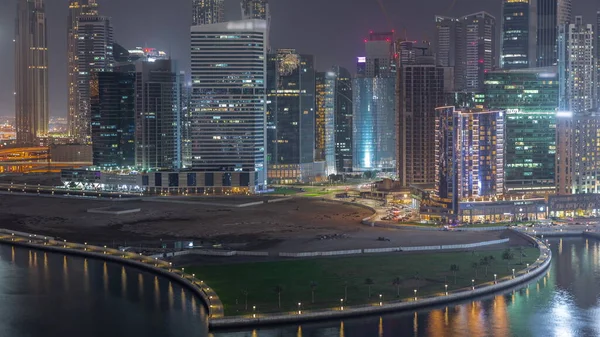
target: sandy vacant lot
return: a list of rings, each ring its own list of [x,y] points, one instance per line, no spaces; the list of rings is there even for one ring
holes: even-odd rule
[[[129,245],[159,246],[161,241],[168,242],[192,239],[207,245],[219,244],[230,248],[276,252],[318,251],[477,242],[496,239],[504,235],[500,232],[486,233],[465,233],[434,231],[397,230],[364,226],[359,222],[372,213],[367,209],[352,205],[335,203],[318,199],[297,198],[287,201],[241,208],[236,208],[237,204],[259,200],[255,197],[232,201],[227,205],[222,198],[180,200],[187,203],[164,202],[156,200],[114,202],[108,201],[15,195],[0,195],[0,227],[17,230],[60,237],[72,241],[114,246]],[[142,212],[122,215],[91,214],[86,210],[99,207],[140,208]],[[195,203],[199,201],[225,203],[225,207]],[[384,237],[386,241],[379,241],[378,237]]]

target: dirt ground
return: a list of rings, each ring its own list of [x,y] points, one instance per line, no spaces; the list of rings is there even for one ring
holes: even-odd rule
[[[277,252],[325,251],[337,250],[468,243],[499,239],[504,235],[500,232],[452,232],[384,229],[362,225],[360,221],[372,213],[367,209],[352,205],[335,203],[318,199],[296,198],[282,202],[239,208],[232,206],[240,203],[256,201],[256,197],[250,197],[228,206],[214,206],[186,201],[186,203],[162,202],[158,200],[110,201],[11,195],[0,195],[0,228],[4,228],[58,237],[71,241],[101,245],[159,247],[163,243],[190,240],[210,248],[217,244],[225,248]],[[88,214],[87,209],[100,207],[137,208],[142,210],[137,213],[120,215]],[[205,202],[212,202],[215,198],[207,198]]]

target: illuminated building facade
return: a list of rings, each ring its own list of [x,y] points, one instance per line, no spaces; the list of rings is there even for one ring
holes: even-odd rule
[[[594,51],[594,33],[592,24],[584,24],[582,16],[577,16],[574,23],[567,24],[559,27],[559,61],[560,87],[559,106],[562,111],[569,111],[576,114],[591,111],[594,106],[595,84],[596,86]]]
[[[78,138],[80,125],[79,120],[79,102],[78,87],[79,67],[78,42],[79,36],[78,31],[79,21],[79,17],[84,16],[98,16],[98,3],[94,0],[78,0],[69,2],[69,8],[67,34],[67,45],[68,97],[68,133],[73,137]]]
[[[558,145],[556,176],[557,194],[579,194],[600,193],[600,114],[590,112],[575,114],[571,112],[564,112],[562,111],[557,113],[557,147]]]
[[[90,83],[96,74],[103,72],[108,72],[112,71],[114,66],[113,49],[113,31],[110,18],[101,16],[93,15],[95,16],[79,16],[76,38],[77,36],[77,92],[78,100],[77,104],[78,112],[74,121],[71,135],[83,143],[88,143],[91,139],[91,128]]]
[[[315,128],[316,144],[315,161],[325,161],[326,175],[336,174],[335,151],[335,110],[336,106],[335,102],[336,96],[336,74],[330,71],[328,72],[320,72],[316,73],[316,103]]]
[[[502,41],[501,68],[507,69],[529,68],[531,64],[535,65],[535,30],[530,31],[530,29],[535,28],[535,21],[537,17],[531,9],[533,3],[538,0],[503,0],[502,15]]]
[[[335,160],[336,171],[338,174],[352,171],[352,147],[353,111],[352,78],[350,72],[345,68],[338,66],[334,66],[332,70],[336,76],[335,95],[335,115],[334,119],[335,127]]]
[[[396,162],[395,126],[396,104],[396,46],[393,32],[373,33],[365,41],[366,57],[358,57],[357,77],[353,81],[353,170],[358,171],[391,171],[395,170]]]
[[[532,0],[534,4],[537,15],[536,27],[537,35],[536,40],[537,46],[536,51],[537,63],[537,67],[541,67],[556,66],[558,62],[558,28],[572,21],[571,6],[572,0]]]
[[[133,167],[136,163],[135,158],[135,72],[101,72],[96,74],[90,85],[91,121],[91,130],[93,165],[103,168]]]
[[[315,126],[316,118],[316,81],[313,55],[300,55],[293,49],[280,49],[268,56],[267,97],[267,147],[269,170],[269,181],[282,183],[307,182],[323,178],[325,172],[319,170],[312,172],[313,168],[324,167],[323,161],[319,166],[315,166],[316,132]],[[325,126],[326,119],[323,115],[322,125]],[[323,136],[324,145],[327,137]]]
[[[176,169],[181,167],[181,124],[181,102],[180,97],[181,93],[182,77],[176,72],[174,62],[170,60],[158,60],[153,62],[147,62],[141,61],[136,63],[136,130],[135,134],[136,152],[136,166],[143,169]]]
[[[189,137],[192,143],[192,169],[196,171],[215,172],[224,172],[226,177],[231,177],[233,172],[239,172],[237,182],[225,177],[225,186],[241,186],[252,193],[266,188],[266,138],[265,129],[266,121],[265,106],[267,43],[267,25],[265,20],[243,20],[195,26],[191,26],[191,69],[192,89]],[[311,129],[314,133],[314,122]]]
[[[556,128],[556,113],[558,105],[558,73],[555,67],[495,71],[487,73],[485,83],[485,104],[487,109],[501,109],[506,111],[506,120],[505,181],[507,192],[523,193],[532,192],[553,192],[555,188]]]
[[[19,0],[17,4],[17,14],[15,42],[15,87],[16,133],[18,145],[40,145],[47,136],[49,119],[48,94],[48,54],[45,7],[45,1],[41,0],[34,1],[28,0]]]
[[[198,25],[213,24],[220,23],[225,21],[224,14],[224,0],[192,0],[193,18],[193,25]]]
[[[268,22],[270,21],[270,17],[268,0],[241,0],[242,16],[243,19],[257,19],[264,20]]]
[[[435,188],[437,199],[450,205],[454,214],[458,214],[459,201],[474,199],[484,200],[500,196],[504,193],[504,161],[505,115],[503,111],[457,110],[453,107],[442,107],[436,109],[435,127]]]

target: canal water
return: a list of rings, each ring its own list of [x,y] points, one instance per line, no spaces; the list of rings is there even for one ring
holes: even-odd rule
[[[554,254],[551,268],[543,277],[519,289],[503,294],[434,309],[336,321],[233,331],[207,332],[204,307],[178,285],[167,280],[135,269],[105,262],[0,245],[0,336],[22,337],[37,336],[53,337],[76,336],[147,337],[190,336],[235,337],[291,337],[436,336],[545,336],[567,337],[600,336],[600,245],[598,241],[579,238],[564,238],[549,241]]]
[[[0,337],[73,337],[77,336],[94,337],[128,337],[207,336],[207,328],[204,306],[176,283],[140,270],[98,260],[47,253],[40,251],[0,245]]]

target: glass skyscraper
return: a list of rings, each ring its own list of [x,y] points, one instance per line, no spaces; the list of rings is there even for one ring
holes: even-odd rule
[[[549,192],[555,189],[556,127],[556,113],[558,105],[558,94],[559,88],[557,68],[553,67],[525,69],[496,71],[487,74],[485,82],[485,105],[490,109],[501,109],[506,111],[506,120],[505,181],[507,191],[520,193],[535,192]]]
[[[570,22],[572,17],[571,10],[571,4],[572,0],[531,0],[535,2],[537,36],[536,40],[537,46],[536,54],[537,58],[537,67],[545,67],[557,65],[558,59],[558,28]]]
[[[335,116],[334,120],[335,126],[335,145],[336,167],[337,173],[348,172],[352,171],[352,147],[353,109],[352,80],[350,72],[346,69],[335,65],[331,70],[336,74],[335,97]]]
[[[530,44],[531,37],[535,36],[535,32],[530,32],[533,18],[530,9],[530,0],[503,0],[502,15],[502,41],[501,67],[505,69],[509,69],[528,68],[532,59],[530,54],[535,53],[534,49],[530,50],[530,45],[535,47],[535,44]],[[534,56],[533,61],[536,61]]]
[[[316,144],[315,161],[325,161],[326,175],[336,174],[335,155],[335,116],[336,74],[332,72],[318,72],[316,75],[316,121],[315,128]]]

